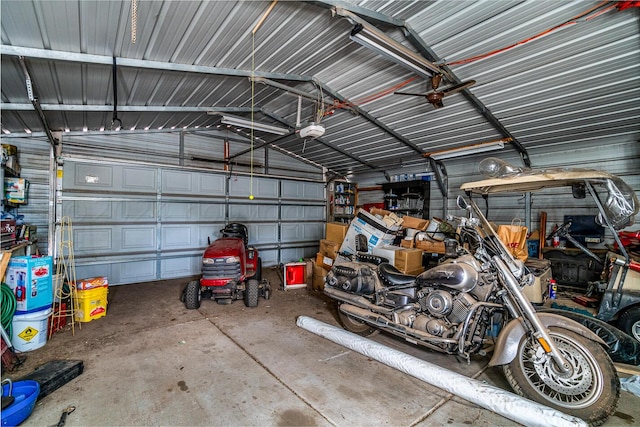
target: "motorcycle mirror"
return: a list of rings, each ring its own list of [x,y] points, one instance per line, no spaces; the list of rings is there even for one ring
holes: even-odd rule
[[[469,208],[469,206],[463,196],[458,196],[456,200],[457,206],[461,209],[468,210]]]
[[[575,183],[573,184],[572,185],[572,194],[575,199],[584,199],[586,196],[586,192],[585,185],[582,183]]]

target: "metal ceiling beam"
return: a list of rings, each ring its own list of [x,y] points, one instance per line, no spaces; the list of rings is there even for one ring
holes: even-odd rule
[[[263,77],[273,79],[282,79],[296,81],[311,81],[313,77],[294,74],[280,73],[274,73],[255,71],[254,72],[234,69],[196,65],[136,59],[116,57],[118,66],[125,67],[194,73],[218,75],[223,75],[235,77]],[[113,56],[108,56],[61,51],[14,46],[1,44],[0,47],[0,54],[5,55],[57,61],[96,64],[112,67],[113,63]]]
[[[118,112],[161,112],[184,113],[205,113],[209,112],[232,113],[251,113],[252,107],[208,107],[147,105],[143,106],[118,106]],[[41,108],[45,111],[68,111],[91,112],[111,112],[114,108],[109,105],[80,105],[58,104],[41,104]],[[0,103],[1,110],[25,111],[32,110],[34,106],[24,103]],[[253,112],[260,112],[260,108],[253,108]]]
[[[397,27],[403,27],[405,23],[401,20],[392,17],[372,10],[361,7],[349,2],[337,0],[322,0],[312,2],[317,6],[328,9],[335,9],[340,8],[349,11],[367,19],[372,22]]]
[[[25,60],[24,57],[20,56],[19,60],[22,67],[25,79],[26,88],[28,97],[32,104],[32,107],[37,114],[46,135],[52,147],[58,146],[59,142],[53,135],[49,125],[39,102],[38,95],[37,97],[38,92],[35,87],[36,86],[32,79]]]

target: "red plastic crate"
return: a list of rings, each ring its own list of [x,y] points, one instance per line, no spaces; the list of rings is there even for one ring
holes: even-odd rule
[[[307,286],[306,279],[306,263],[302,262],[295,262],[293,263],[289,263],[284,265],[284,283],[283,285],[285,290],[290,289],[300,288],[304,288]]]

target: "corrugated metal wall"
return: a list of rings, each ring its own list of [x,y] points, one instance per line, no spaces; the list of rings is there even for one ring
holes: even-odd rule
[[[49,213],[50,181],[49,175],[51,152],[50,146],[46,138],[12,138],[2,137],[2,143],[16,146],[18,150],[18,160],[22,168],[20,177],[28,180],[30,184],[28,199],[28,204],[9,210],[10,214],[16,214],[24,219],[26,223],[37,226],[38,248],[42,254],[48,254]]]

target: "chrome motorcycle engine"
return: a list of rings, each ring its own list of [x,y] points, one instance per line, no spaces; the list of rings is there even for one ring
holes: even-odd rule
[[[454,294],[442,289],[436,289],[424,288],[418,292],[418,302],[421,314],[417,315],[413,325],[415,329],[424,330],[433,335],[440,336],[447,336],[452,335],[458,325],[464,322],[471,310],[471,308],[476,301],[469,293],[460,293]]]

